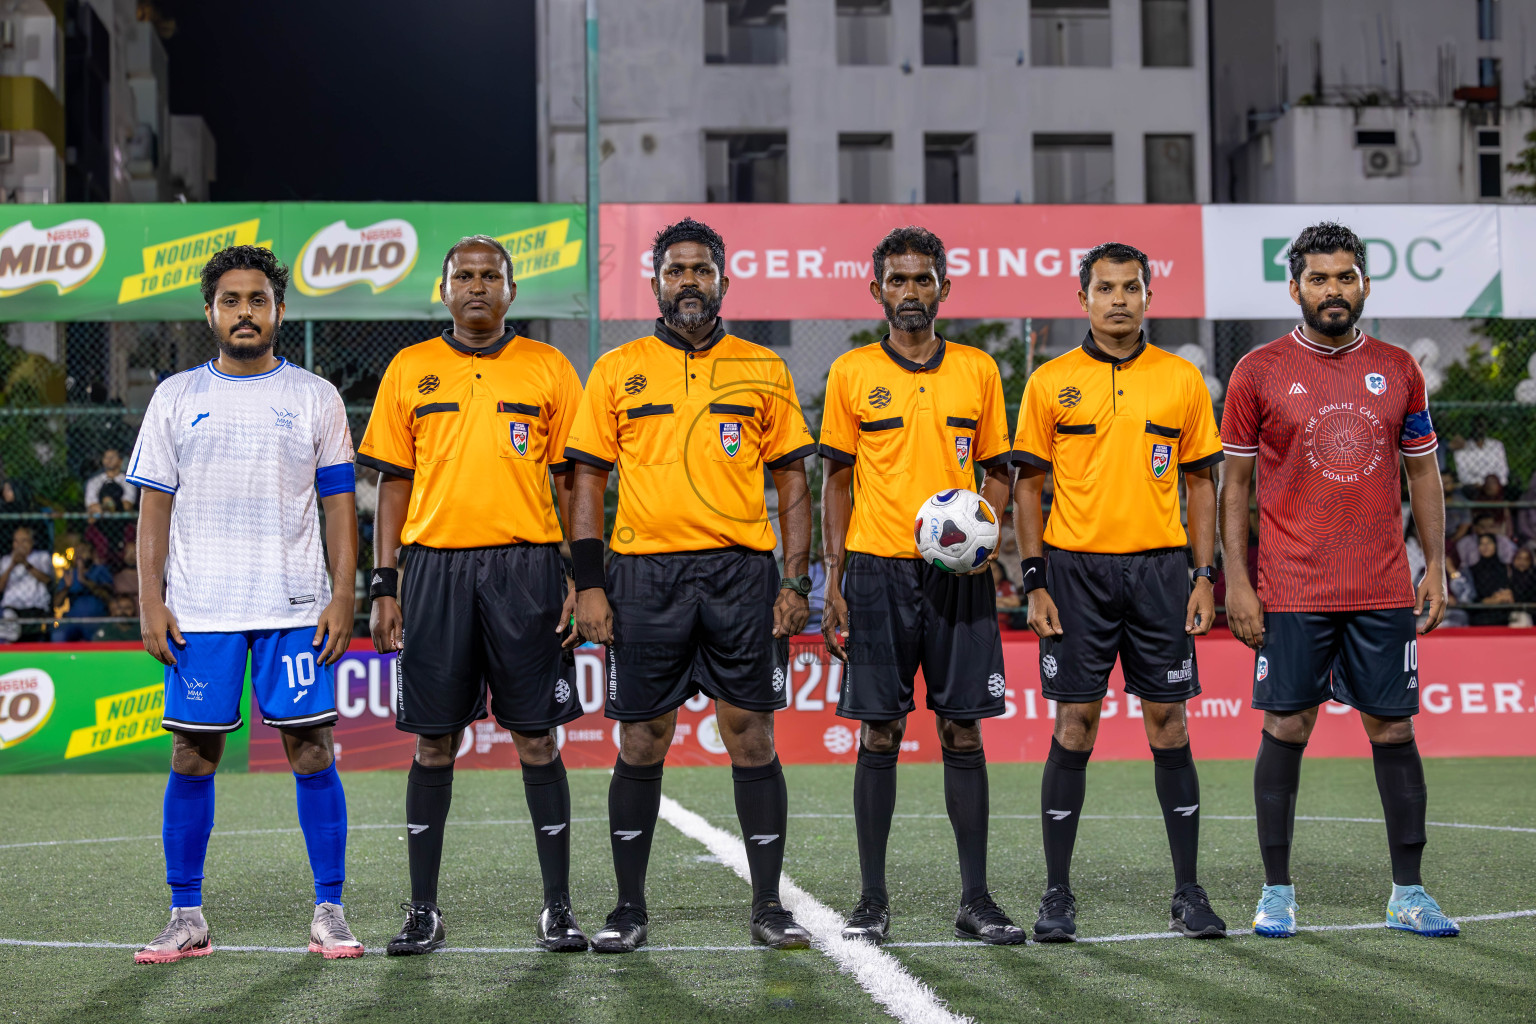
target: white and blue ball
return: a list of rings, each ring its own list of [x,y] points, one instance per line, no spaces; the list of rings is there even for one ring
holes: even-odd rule
[[[975,491],[957,488],[938,492],[924,502],[918,511],[915,524],[915,537],[918,553],[925,561],[946,572],[963,573],[980,567],[997,547],[999,536],[999,523],[990,505]]]

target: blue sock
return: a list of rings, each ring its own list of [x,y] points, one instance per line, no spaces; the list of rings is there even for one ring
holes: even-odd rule
[[[340,906],[344,879],[345,852],[347,832],[347,813],[344,791],[334,763],[321,771],[306,775],[295,773],[298,816],[314,878],[316,903],[329,902]]]
[[[171,771],[164,797],[162,836],[166,865],[167,882],[172,890],[171,908],[201,906],[201,891],[208,840],[214,824],[215,793],[214,775],[194,776]]]

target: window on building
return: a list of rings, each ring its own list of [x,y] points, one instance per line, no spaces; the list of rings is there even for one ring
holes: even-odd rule
[[[884,65],[890,62],[891,0],[837,0],[837,60],[840,65]]]
[[[1477,0],[1478,36],[1479,40],[1497,40],[1501,38],[1501,13],[1502,3],[1498,0]]]
[[[924,64],[942,66],[975,65],[976,59],[974,0],[922,0],[923,30],[922,40]]]
[[[1477,131],[1479,197],[1485,199],[1497,199],[1502,197],[1502,184],[1503,162],[1501,144],[1501,130],[1482,128]]]
[[[1074,66],[1107,67],[1111,65],[1111,30],[1109,0],[1031,0],[1030,34],[1032,63],[1037,66]]]
[[[891,201],[892,171],[892,135],[860,133],[839,135],[839,203],[874,203]]]
[[[1112,136],[1105,134],[1035,134],[1033,160],[1035,201],[1039,203],[1108,203],[1114,200],[1113,148]]]
[[[978,201],[976,154],[976,137],[970,134],[930,134],[925,135],[925,202],[930,203],[974,203]]]
[[[1498,88],[1501,83],[1501,60],[1497,58],[1483,57],[1478,59],[1479,86]]]
[[[1191,67],[1192,61],[1189,0],[1141,0],[1142,62],[1144,67]]]
[[[1145,175],[1146,203],[1195,203],[1195,180],[1194,139],[1193,135],[1149,134],[1145,136]]]
[[[736,337],[772,348],[784,348],[790,346],[792,338],[792,323],[788,321],[727,320],[725,324],[727,332]]]
[[[787,151],[787,132],[709,132],[705,139],[706,179],[706,199],[710,202],[787,202],[789,198]]]
[[[784,63],[786,59],[786,3],[782,0],[704,0],[705,63],[712,64],[770,65]]]

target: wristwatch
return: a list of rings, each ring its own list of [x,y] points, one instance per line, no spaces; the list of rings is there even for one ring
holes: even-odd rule
[[[1193,573],[1193,580],[1197,580],[1203,577],[1211,581],[1214,586],[1214,576],[1215,574],[1214,567],[1208,565],[1196,568]]]
[[[780,589],[788,589],[803,597],[807,597],[810,593],[813,585],[812,578],[808,575],[801,575],[797,577],[782,577],[780,581]]]

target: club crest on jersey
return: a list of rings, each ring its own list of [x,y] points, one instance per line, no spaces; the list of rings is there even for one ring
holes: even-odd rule
[[[1387,382],[1385,376],[1379,373],[1370,373],[1365,375],[1364,381],[1367,388],[1373,395],[1381,396],[1387,389]]]
[[[966,467],[970,456],[972,440],[970,437],[962,436],[955,436],[955,449],[959,465],[962,469]]]
[[[740,449],[741,443],[741,423],[736,421],[719,423],[720,441],[723,449],[728,456],[734,458]]]
[[[294,427],[298,414],[287,410],[279,410],[274,407],[269,407],[277,417],[275,423],[276,426],[292,430]]]
[[[1162,478],[1168,470],[1171,464],[1171,445],[1158,443],[1153,445],[1150,465],[1155,478]]]
[[[529,434],[529,426],[527,422],[515,421],[510,424],[510,438],[512,446],[519,456],[523,456],[527,454]]]
[[[1261,655],[1257,660],[1256,667],[1256,680],[1260,682],[1266,680],[1269,674],[1269,663],[1266,656]]]

